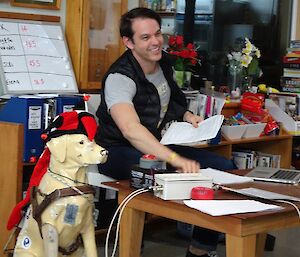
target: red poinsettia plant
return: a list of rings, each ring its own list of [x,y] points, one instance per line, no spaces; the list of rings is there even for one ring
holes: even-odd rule
[[[175,55],[177,58],[174,66],[175,70],[182,71],[193,71],[193,67],[198,63],[200,63],[200,59],[197,59],[198,55],[196,50],[193,44],[191,43],[190,43],[185,46],[184,43],[183,36],[177,35],[175,36],[170,36],[169,38],[167,51],[172,55]]]

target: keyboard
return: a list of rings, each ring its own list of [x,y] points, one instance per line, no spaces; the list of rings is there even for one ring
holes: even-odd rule
[[[293,180],[295,177],[299,175],[299,172],[297,172],[289,170],[285,170],[281,169],[282,170],[279,170],[269,178],[276,179]]]

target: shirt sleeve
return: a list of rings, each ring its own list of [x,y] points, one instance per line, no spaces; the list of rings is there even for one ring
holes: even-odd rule
[[[109,75],[106,80],[105,85],[104,94],[105,92],[105,100],[107,105],[108,111],[109,111],[111,107],[115,104],[122,103],[128,103],[133,105],[133,104],[132,100],[136,93],[136,86],[134,81],[128,77],[119,73],[115,73]]]

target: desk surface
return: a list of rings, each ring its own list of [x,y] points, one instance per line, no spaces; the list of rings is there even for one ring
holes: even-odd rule
[[[253,187],[277,193],[298,197],[300,198],[300,186],[281,184],[272,183],[264,182],[249,182],[251,183],[235,184],[231,185],[227,187],[237,189],[249,187]],[[282,206],[284,207],[284,209],[278,210],[249,213],[240,214],[226,215],[233,217],[241,219],[247,219],[255,217],[274,215],[276,213],[278,214],[294,212],[296,213],[295,208],[290,205],[285,203],[281,203],[265,200],[264,202]],[[155,201],[162,205],[169,204],[177,207],[181,205],[185,206],[182,200],[174,201],[166,201],[154,196],[151,192],[138,195],[137,199],[145,200],[149,203]],[[215,199],[223,200],[236,199],[249,199],[249,197],[226,191],[227,190],[219,190],[215,192]],[[130,187],[129,181],[123,179],[123,181],[104,183],[110,186],[117,189],[122,192],[129,194],[136,189]],[[295,204],[300,208],[300,202]],[[192,209],[186,206],[190,210],[194,210]],[[210,215],[202,213],[205,215],[211,216]],[[260,202],[264,200],[259,199]]]
[[[151,193],[144,193],[131,200],[126,207],[122,219],[121,225],[120,256],[124,257],[133,256],[138,256],[138,250],[132,250],[134,246],[130,241],[139,242],[141,236],[145,213],[149,213],[176,220],[215,230],[226,234],[226,249],[228,257],[248,257],[261,256],[262,252],[262,245],[258,246],[260,242],[260,238],[265,238],[265,233],[271,230],[281,229],[291,227],[300,226],[300,220],[295,209],[291,205],[280,203],[275,203],[286,208],[280,210],[241,214],[230,215],[214,217],[196,210],[190,208],[184,205],[182,201],[165,201],[156,197]],[[231,185],[232,188],[254,187],[279,193],[300,197],[300,186],[287,185],[262,182],[255,182],[251,183]],[[123,181],[119,182],[106,183],[119,190],[119,203],[129,194],[134,191],[129,185],[129,181]],[[215,194],[215,199],[247,199],[247,197],[222,190]],[[300,203],[296,204],[300,207]]]

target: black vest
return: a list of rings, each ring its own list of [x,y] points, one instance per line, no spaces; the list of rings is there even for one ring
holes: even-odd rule
[[[141,124],[147,128],[159,141],[161,137],[161,131],[167,123],[173,120],[181,120],[187,108],[186,100],[184,95],[173,80],[173,73],[171,61],[169,61],[166,53],[163,53],[163,56],[159,63],[171,90],[171,96],[167,112],[162,122],[158,128],[158,124],[160,119],[160,109],[161,109],[159,96],[156,87],[146,79],[141,67],[134,57],[131,51],[127,50],[110,68],[104,77],[102,82],[101,97],[101,102],[96,114],[99,120],[99,125],[95,139],[97,143],[105,147],[113,146],[130,145],[130,143],[125,139],[108,112],[104,92],[105,82],[108,75],[112,73],[119,73],[128,77],[134,81],[136,85],[136,94],[133,99],[133,103],[136,111],[140,119]],[[121,83],[119,87],[123,87]]]

